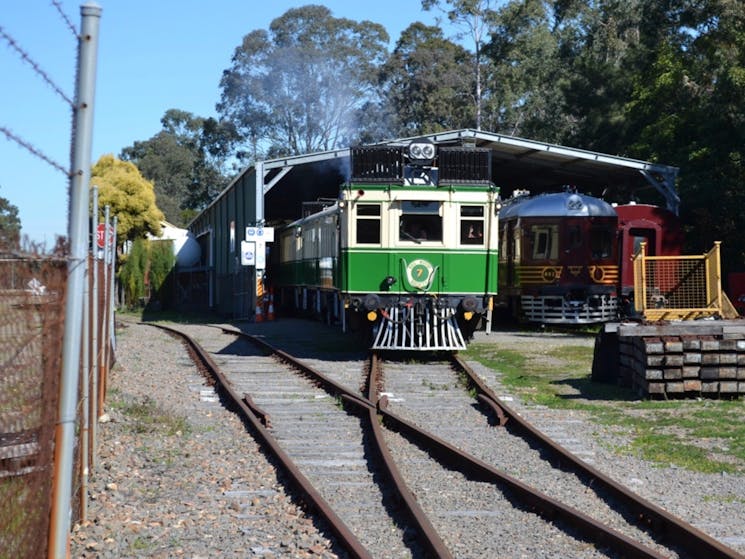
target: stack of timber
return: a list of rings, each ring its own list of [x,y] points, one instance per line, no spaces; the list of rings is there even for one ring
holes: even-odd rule
[[[745,320],[701,320],[650,324],[634,322],[607,323],[596,339],[592,376],[594,380],[616,383],[633,388],[641,397],[660,398],[703,397],[734,397],[745,394]]]

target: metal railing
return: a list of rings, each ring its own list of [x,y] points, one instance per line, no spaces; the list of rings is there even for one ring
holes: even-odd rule
[[[702,255],[670,256],[650,256],[646,254],[647,242],[642,242],[639,250],[633,258],[634,276],[635,308],[647,320],[653,321],[666,320],[690,320],[707,317],[733,318],[738,315],[721,288],[721,271],[720,248],[721,242],[717,241],[709,252]]]

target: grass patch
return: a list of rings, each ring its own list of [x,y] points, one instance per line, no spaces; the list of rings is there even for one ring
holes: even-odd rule
[[[523,350],[502,348],[489,344],[472,344],[464,354],[467,358],[473,359],[500,373],[500,381],[526,401],[555,408],[578,409],[590,410],[595,408],[594,400],[627,400],[634,399],[633,393],[629,390],[605,384],[592,382],[590,376],[593,353],[593,348],[584,346],[565,346],[553,348],[542,353],[530,354],[529,349]]]
[[[422,379],[422,385],[430,390],[435,391],[449,390],[452,387],[448,384],[438,384],[431,381],[427,379]]]
[[[690,470],[705,473],[716,473],[723,472],[734,473],[738,471],[735,465],[713,458],[706,449],[686,442],[674,435],[651,432],[647,429],[642,432],[638,433],[627,449],[644,459],[663,466],[670,464]]]
[[[141,536],[137,536],[132,542],[129,547],[131,552],[138,554],[149,551],[153,548],[154,544],[146,538]]]
[[[186,418],[170,411],[160,408],[154,400],[147,397],[142,401],[129,402],[121,401],[112,401],[111,407],[120,411],[127,418],[129,431],[136,434],[160,433],[170,436],[191,434],[191,427]]]
[[[745,473],[745,402],[741,400],[697,400],[641,401],[630,389],[592,381],[590,377],[594,348],[585,346],[566,346],[538,352],[528,343],[519,348],[476,343],[470,346],[463,356],[477,361],[497,372],[500,382],[525,402],[560,409],[574,409],[586,412],[594,422],[615,428],[625,443],[615,447],[613,451],[637,456],[661,466],[674,466],[704,473]]]

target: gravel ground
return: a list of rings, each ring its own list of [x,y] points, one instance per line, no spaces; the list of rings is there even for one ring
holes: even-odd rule
[[[315,525],[286,493],[273,467],[235,415],[223,409],[179,342],[161,331],[125,318],[117,336],[117,362],[110,376],[106,410],[111,420],[100,424],[97,458],[90,480],[87,520],[73,528],[71,557],[92,558],[147,557],[188,557],[192,559],[222,557],[344,557],[343,551],[333,548],[322,526]],[[725,542],[745,554],[745,484],[742,476],[693,474],[680,469],[653,467],[632,457],[620,457],[610,452],[601,427],[587,421],[581,413],[527,407],[515,400],[513,406],[548,429],[558,414],[574,414],[576,428],[573,435],[591,441],[595,466],[632,487],[635,491]],[[477,334],[478,341],[519,344],[530,343],[537,351],[558,343],[577,343],[576,339],[547,334],[529,339],[504,333],[492,333],[488,336]],[[286,336],[287,327],[297,328],[294,336],[314,337],[327,327],[309,328],[305,322],[277,321],[244,327],[252,333],[264,333],[268,338]],[[495,375],[484,372],[498,395],[508,397]]]
[[[330,543],[285,492],[274,469],[235,414],[223,408],[178,341],[156,328],[127,321],[117,337],[117,362],[110,375],[106,410],[111,420],[100,424],[97,460],[89,485],[88,519],[73,529],[72,557],[89,558],[147,557],[152,558],[188,557],[192,559],[227,557],[338,557],[330,548]]]

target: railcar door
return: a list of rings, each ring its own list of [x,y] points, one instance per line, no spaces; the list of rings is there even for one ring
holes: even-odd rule
[[[503,263],[503,269],[500,273],[500,285],[506,288],[514,287],[516,283],[516,262],[519,261],[519,228],[515,219],[504,223],[504,229],[502,235],[502,248],[500,258]]]

